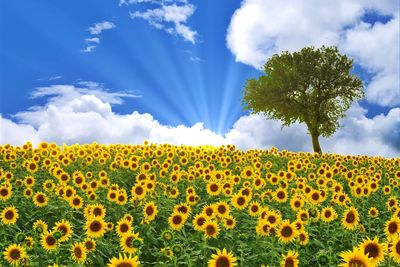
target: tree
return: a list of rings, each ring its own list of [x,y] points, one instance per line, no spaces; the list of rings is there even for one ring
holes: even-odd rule
[[[319,136],[330,137],[339,127],[339,119],[345,117],[344,112],[350,107],[352,102],[364,97],[362,80],[357,76],[350,73],[354,62],[346,56],[339,53],[337,47],[328,47],[322,46],[321,48],[307,47],[293,53],[285,52],[273,55],[264,66],[265,74],[256,79],[248,79],[244,91],[243,103],[246,109],[250,109],[255,113],[262,113],[268,118],[282,120],[282,126],[288,126],[297,121],[305,123],[312,138],[314,152],[322,153],[319,141]]]

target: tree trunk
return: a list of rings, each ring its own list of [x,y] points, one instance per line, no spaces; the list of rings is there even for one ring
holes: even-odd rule
[[[319,141],[318,139],[319,135],[315,133],[311,133],[313,146],[314,152],[316,152],[320,154],[322,154],[322,151],[320,146]]]

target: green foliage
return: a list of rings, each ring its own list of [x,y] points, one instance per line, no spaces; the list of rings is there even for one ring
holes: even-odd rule
[[[307,47],[295,53],[286,52],[274,55],[264,65],[265,74],[257,79],[248,79],[244,92],[243,103],[246,109],[250,109],[256,113],[262,113],[268,118],[281,120],[285,127],[297,121],[306,124],[310,133],[319,136],[330,137],[339,127],[339,119],[345,117],[344,113],[351,105],[353,101],[364,97],[363,86],[361,79],[350,72],[354,62],[345,55],[341,55],[336,47],[324,47],[319,48]]]

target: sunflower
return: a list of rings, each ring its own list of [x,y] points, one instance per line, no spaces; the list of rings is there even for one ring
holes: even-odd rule
[[[184,204],[179,204],[174,206],[174,208],[173,212],[176,213],[180,213],[184,215],[184,216],[188,216],[191,212],[191,207],[189,205],[182,203]]]
[[[131,232],[132,228],[132,225],[130,220],[122,218],[117,223],[116,231],[119,236],[122,237],[123,235],[128,233]]]
[[[34,177],[30,176],[27,176],[24,180],[24,185],[27,187],[33,187],[35,183],[35,181]]]
[[[41,235],[41,244],[43,248],[50,251],[50,250],[54,250],[57,248],[58,244],[57,240],[54,236],[52,232],[46,232]]]
[[[3,253],[4,257],[5,260],[13,266],[18,266],[20,262],[21,259],[26,257],[26,252],[24,248],[21,245],[17,244],[12,244],[8,246]]]
[[[322,209],[321,214],[321,218],[323,222],[330,222],[336,219],[338,215],[333,207],[326,207]]]
[[[304,200],[301,198],[292,198],[290,202],[290,205],[293,210],[296,211],[300,210],[304,205]]]
[[[373,207],[371,207],[368,212],[371,217],[374,218],[378,216],[379,214],[379,210],[377,208]]]
[[[185,222],[187,218],[186,216],[180,213],[174,213],[168,218],[168,222],[171,228],[175,230],[179,230],[183,227]]]
[[[80,195],[76,195],[72,197],[69,200],[69,205],[74,209],[80,209],[83,205],[83,201],[82,197],[78,196]]]
[[[216,254],[212,254],[211,258],[208,262],[208,267],[222,267],[220,266],[228,267],[232,267],[237,266],[237,259],[230,250],[230,252],[228,252],[225,248],[221,251],[220,249],[217,249],[217,253]]]
[[[254,201],[252,202],[251,202],[248,209],[249,211],[250,216],[257,217],[259,214],[261,210],[261,206],[259,202]]]
[[[19,218],[19,214],[17,210],[14,206],[8,206],[2,210],[1,215],[0,213],[1,221],[5,224],[15,224],[18,218]]]
[[[11,188],[8,187],[3,185],[3,186],[0,187],[0,201],[7,201],[10,197],[11,199],[12,192]]]
[[[400,232],[400,219],[396,217],[393,216],[390,220],[386,222],[385,227],[385,233],[388,238],[396,238]]]
[[[146,195],[146,188],[139,184],[138,184],[134,186],[133,186],[131,190],[132,196],[136,199],[143,199]]]
[[[220,194],[222,187],[218,184],[220,183],[215,182],[211,182],[207,184],[206,190],[208,194],[208,195],[212,196],[216,196]]]
[[[120,240],[120,245],[122,249],[125,253],[133,254],[136,253],[137,249],[133,244],[133,241],[138,238],[138,234],[136,233],[130,233],[123,235]]]
[[[257,225],[256,228],[256,233],[261,236],[268,236],[270,234],[270,230],[272,226],[271,225],[267,220],[263,219],[262,219],[260,220],[259,220]]]
[[[232,216],[228,215],[230,216],[225,217],[223,221],[224,227],[227,229],[231,229],[235,228],[236,224],[236,219]]]
[[[231,202],[234,207],[240,210],[244,209],[247,206],[248,202],[248,198],[240,194],[236,194],[232,196]]]
[[[279,226],[277,231],[278,235],[279,241],[283,243],[287,243],[292,241],[296,238],[298,230],[297,232],[295,225],[292,224],[288,221],[290,220],[283,220]]]
[[[138,260],[138,256],[134,256],[123,254],[122,256],[120,253],[118,258],[114,257],[111,260],[110,258],[110,263],[106,266],[109,267],[136,267],[140,265],[140,261]]]
[[[93,216],[97,218],[104,218],[106,214],[106,208],[101,204],[98,203],[90,205],[91,210],[90,213]]]
[[[224,218],[228,216],[229,216],[230,211],[230,207],[229,206],[226,202],[222,201],[221,201],[217,203],[216,202],[215,206],[218,218]]]
[[[192,221],[192,224],[194,228],[196,231],[200,231],[203,230],[203,227],[207,220],[207,216],[206,216],[203,214],[198,214],[196,215],[195,215]]]
[[[71,246],[71,258],[76,262],[79,264],[81,264],[85,262],[87,253],[86,252],[86,248],[84,243],[80,242],[77,242],[72,245]]]
[[[218,235],[220,231],[220,229],[217,223],[213,221],[207,221],[204,225],[203,229],[204,231],[204,236],[207,238],[216,238]]]
[[[42,220],[41,221],[40,219],[35,221],[32,227],[32,229],[40,233],[43,233],[47,231],[48,227],[47,223]]]
[[[43,207],[47,205],[48,199],[47,201],[47,196],[42,192],[37,192],[33,197],[33,201],[35,205],[39,207]]]
[[[387,248],[385,244],[379,243],[379,240],[376,236],[372,241],[368,236],[366,240],[365,238],[363,241],[358,247],[362,252],[370,258],[372,263],[377,266],[384,260],[384,256],[386,252]]]
[[[307,245],[309,241],[309,234],[304,230],[300,230],[298,234],[298,236],[299,244],[303,246]]]
[[[86,221],[85,228],[86,233],[88,237],[97,238],[103,236],[106,230],[105,227],[106,226],[104,221],[101,219],[95,218],[91,218],[91,219]]]
[[[351,208],[346,209],[344,213],[343,212],[342,225],[343,227],[348,230],[352,230],[356,228],[358,225],[359,221],[359,217],[357,209],[353,207],[349,207]]]
[[[88,238],[87,237],[84,241],[84,245],[87,252],[90,252],[95,250],[96,248],[96,241],[92,239]]]
[[[286,190],[281,188],[277,190],[274,194],[274,200],[279,203],[284,203],[286,202],[288,198],[288,194]]]
[[[56,223],[53,229],[53,231],[60,231],[62,234],[61,239],[60,237],[59,241],[62,242],[69,240],[72,235],[73,231],[72,230],[72,226],[70,222],[65,220],[61,220]]]
[[[157,206],[155,204],[153,200],[145,205],[143,209],[144,219],[147,221],[153,221],[155,218],[158,212]]]
[[[353,249],[353,251],[346,251],[341,253],[340,256],[343,260],[343,262],[338,266],[343,267],[371,267],[375,266],[372,262],[370,258],[361,251],[357,249]]]
[[[398,236],[392,240],[390,244],[391,244],[390,250],[389,254],[393,260],[395,262],[399,264],[400,264],[400,236]]]
[[[282,255],[283,259],[282,258],[281,265],[283,267],[298,267],[298,253],[294,251],[291,250],[290,249],[286,255]]]

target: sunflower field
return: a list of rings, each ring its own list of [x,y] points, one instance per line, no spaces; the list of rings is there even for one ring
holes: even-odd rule
[[[29,142],[22,146],[0,145],[0,266],[111,266],[120,267],[151,266],[234,267],[283,266],[287,267],[304,266],[400,266],[400,159],[329,154],[295,153],[274,149],[241,151],[230,145],[218,147],[204,146],[197,147],[154,144],[132,145],[104,145],[96,144],[64,146],[42,142],[35,148]]]

